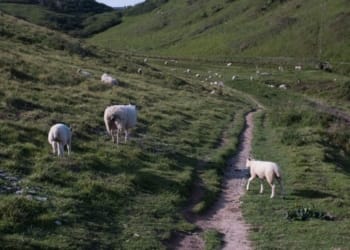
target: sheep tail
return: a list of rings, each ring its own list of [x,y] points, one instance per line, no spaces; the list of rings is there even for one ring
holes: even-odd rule
[[[282,179],[282,177],[279,171],[278,167],[275,167],[277,168],[273,168],[275,169],[273,170],[275,175],[277,179]]]

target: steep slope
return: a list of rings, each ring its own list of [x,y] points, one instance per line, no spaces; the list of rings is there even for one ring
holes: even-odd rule
[[[59,0],[47,0],[43,1],[33,0],[22,0],[18,1],[14,0],[0,0],[0,10],[14,16],[19,17],[33,23],[69,33],[76,36],[88,36],[92,34],[100,32],[108,28],[121,22],[121,13],[113,10],[113,9],[105,5],[97,3],[93,0],[83,1]]]
[[[348,28],[350,24],[350,6],[347,0],[324,1],[312,0],[308,1],[294,0],[275,1],[271,0],[238,0],[232,1],[199,0],[195,1],[181,0],[170,1],[151,11],[140,15],[130,15],[125,17],[122,24],[93,37],[89,42],[115,49],[176,56],[225,57],[229,58],[238,56],[253,57],[294,57],[302,59],[311,58],[325,60],[333,60],[348,61],[350,57],[350,51],[349,47],[350,35]]]

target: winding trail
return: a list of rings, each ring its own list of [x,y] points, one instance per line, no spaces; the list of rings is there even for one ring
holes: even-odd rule
[[[191,222],[198,226],[199,232],[189,235],[182,235],[174,249],[185,250],[200,250],[204,249],[204,243],[199,233],[209,229],[214,229],[223,234],[223,249],[232,250],[234,249],[245,250],[251,249],[251,243],[248,239],[248,233],[249,227],[245,222],[243,218],[240,206],[241,202],[240,199],[245,192],[245,186],[248,172],[245,166],[246,159],[249,155],[251,148],[251,144],[253,133],[253,116],[256,111],[252,111],[245,116],[245,127],[240,139],[238,153],[228,161],[228,165],[225,172],[222,191],[216,203],[203,215],[196,215],[190,212],[196,202],[196,197],[194,197],[189,207],[184,212],[186,218]],[[197,197],[198,191],[194,190],[192,195]]]

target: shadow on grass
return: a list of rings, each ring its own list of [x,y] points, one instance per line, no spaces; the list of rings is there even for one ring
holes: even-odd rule
[[[332,194],[315,190],[305,189],[298,189],[300,190],[295,190],[290,194],[293,195],[298,196],[306,198],[312,198],[316,199],[325,198],[331,197],[333,198],[337,197]]]

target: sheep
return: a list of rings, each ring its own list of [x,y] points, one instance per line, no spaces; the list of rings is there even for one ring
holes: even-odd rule
[[[197,78],[201,77],[200,76],[200,74],[198,73],[194,76]]]
[[[272,190],[270,198],[273,198],[275,195],[275,187],[274,180],[276,179],[281,187],[282,195],[283,193],[282,177],[280,172],[279,167],[276,163],[267,161],[263,161],[253,160],[249,157],[246,161],[246,167],[250,169],[250,173],[251,177],[249,178],[247,183],[246,190],[249,190],[249,186],[251,181],[257,177],[260,179],[260,193],[263,193],[263,184],[261,180],[266,179]]]
[[[164,61],[164,65],[168,65],[168,61]]]
[[[148,62],[148,58],[144,58],[143,62],[144,60],[144,63],[146,63]]]
[[[255,80],[254,79],[253,75],[252,77],[251,75],[249,79],[251,80],[249,81],[251,81]]]
[[[90,72],[83,70],[79,68],[77,71],[77,75],[78,74],[84,77],[90,77],[92,74]]]
[[[280,84],[282,85],[279,85],[279,89],[281,89],[286,90],[287,88],[288,87],[284,84]]]
[[[231,61],[230,63],[227,63],[227,67],[233,66],[232,65]]]
[[[281,72],[283,72],[283,70],[284,70],[282,66],[278,66],[278,70]]]
[[[218,83],[217,81],[217,86],[223,88],[224,86],[224,82],[223,81],[219,81]]]
[[[110,75],[106,73],[105,73],[103,74],[102,74],[101,78],[101,82],[105,83],[112,86],[114,85],[118,85],[118,81]]]
[[[125,143],[127,142],[129,130],[135,126],[137,121],[137,111],[135,105],[115,105],[107,107],[104,112],[104,120],[105,124],[108,134],[112,136],[112,141],[118,145],[119,143],[119,132],[124,131],[125,135]]]
[[[191,69],[187,68],[189,69],[186,69],[186,73],[191,73]]]
[[[302,66],[298,65],[296,65],[295,67],[295,71],[296,70],[300,71],[302,68]]]
[[[232,81],[233,81],[239,77],[235,75],[232,76]]]
[[[53,125],[50,129],[48,135],[48,141],[52,146],[53,154],[64,157],[64,146],[67,146],[68,155],[70,155],[71,149],[71,145],[72,133],[71,128],[61,123],[60,123]]]
[[[137,72],[138,74],[142,74],[143,70],[142,72],[142,68],[138,68]]]

